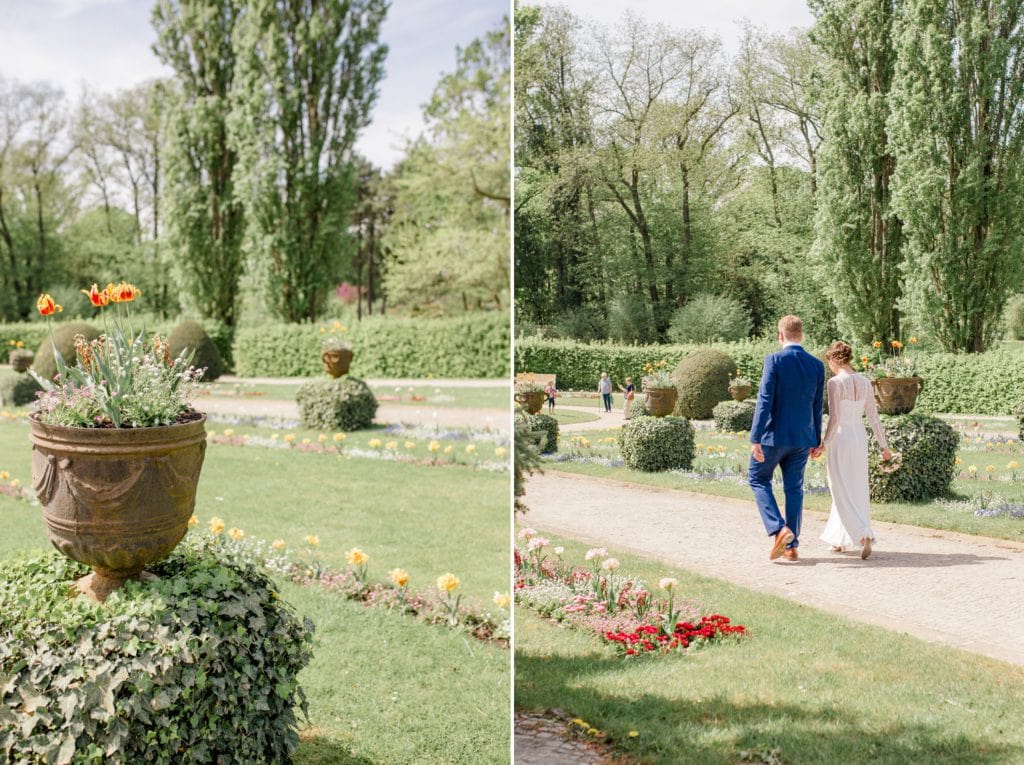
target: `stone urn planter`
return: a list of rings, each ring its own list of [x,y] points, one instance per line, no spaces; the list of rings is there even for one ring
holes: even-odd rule
[[[537,414],[541,411],[547,395],[542,391],[531,391],[529,392],[517,392],[514,396],[515,401],[521,405],[529,414]]]
[[[15,372],[22,373],[26,372],[30,367],[34,359],[34,355],[31,351],[19,350],[10,351],[9,358],[9,362],[12,368]]]
[[[892,415],[907,414],[914,409],[918,394],[923,390],[924,382],[922,378],[915,376],[904,378],[879,378],[872,381],[875,396],[879,411],[883,414]]]
[[[206,449],[205,414],[190,422],[161,427],[139,428],[82,428],[51,425],[40,422],[35,414],[30,416],[32,450],[32,484],[40,502],[50,542],[67,557],[93,567],[93,572],[76,582],[77,589],[101,603],[128,579],[144,577],[143,567],[167,556],[184,537],[195,505],[196,488]]]
[[[674,387],[668,388],[646,388],[644,392],[646,396],[646,408],[650,415],[656,417],[664,417],[670,415],[674,409],[678,398],[678,390]]]
[[[746,385],[744,386],[733,386],[728,389],[731,396],[735,401],[741,402],[747,399],[751,394],[752,386]]]
[[[321,356],[325,370],[331,377],[338,378],[347,374],[354,356],[353,351],[346,349],[338,350],[324,350]]]

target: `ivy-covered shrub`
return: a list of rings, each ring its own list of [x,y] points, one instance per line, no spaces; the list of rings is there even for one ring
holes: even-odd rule
[[[650,413],[647,407],[647,401],[646,394],[641,393],[637,393],[632,401],[629,405],[629,418],[637,417],[648,416],[651,414]]]
[[[748,431],[752,428],[756,402],[752,400],[747,400],[740,402],[730,400],[721,402],[715,406],[712,413],[716,428],[724,432],[733,432]]]
[[[167,338],[172,357],[177,358],[181,353],[194,352],[192,366],[205,369],[202,380],[206,382],[211,382],[219,378],[223,373],[224,367],[221,355],[216,345],[198,322],[191,320],[185,320],[176,326]]]
[[[348,325],[346,338],[352,343],[354,354],[352,371],[360,375],[390,378],[415,377],[503,378],[507,376],[510,339],[508,315],[504,313],[479,313],[444,319],[373,317]],[[239,329],[234,347],[236,373],[242,376],[317,376],[323,373],[320,347],[322,336],[319,325],[270,323]]]
[[[160,580],[145,583],[129,582],[103,604],[68,597],[68,584],[89,569],[56,553],[6,563],[0,573],[0,718],[0,761],[28,763],[79,763],[179,765],[288,763],[298,742],[295,707],[307,705],[296,676],[311,658],[312,622],[299,619],[277,593],[273,582],[255,568],[220,559],[215,548],[185,542],[166,560],[149,568]]]
[[[872,447],[869,453],[869,467],[871,498],[875,502],[926,501],[946,494],[955,476],[955,463],[960,437],[956,430],[943,420],[917,413],[881,418],[890,450],[902,453],[902,466],[893,473],[885,473],[879,470],[880,450],[872,435]]]
[[[41,377],[46,380],[51,380],[58,374],[53,348],[54,343],[68,365],[76,363],[76,356],[74,346],[75,337],[80,334],[84,336],[86,340],[93,340],[100,336],[100,331],[91,325],[82,322],[54,323],[53,345],[48,334],[40,344],[33,362],[33,370]]]
[[[734,373],[736,365],[731,357],[720,351],[713,349],[704,349],[688,356],[678,364],[671,375],[679,394],[673,414],[690,419],[707,419],[711,417],[714,405],[730,398],[728,387],[730,380],[730,374]]]
[[[313,429],[352,431],[366,428],[371,425],[378,406],[377,398],[363,380],[346,376],[335,379],[313,381],[300,386],[296,394],[302,424]]]
[[[627,467],[634,470],[656,472],[677,469],[690,469],[695,453],[694,429],[688,419],[676,417],[655,417],[643,416],[629,420],[622,427],[619,438],[620,452]]]
[[[29,374],[3,374],[0,378],[0,404],[7,406],[20,406],[34,402],[36,398],[36,393],[42,389],[38,382]]]
[[[531,432],[539,432],[544,435],[539,443],[541,452],[547,454],[558,452],[559,430],[559,424],[555,417],[544,414],[531,415],[523,412],[522,418],[527,429]]]

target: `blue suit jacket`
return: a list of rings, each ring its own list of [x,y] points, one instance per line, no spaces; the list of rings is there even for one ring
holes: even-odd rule
[[[821,441],[823,397],[825,375],[823,363],[797,345],[791,345],[765,358],[750,438],[751,442],[769,446],[809,448],[818,446]]]

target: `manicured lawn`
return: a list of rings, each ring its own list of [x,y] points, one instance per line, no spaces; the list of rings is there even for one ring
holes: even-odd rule
[[[560,424],[566,424],[595,421],[600,418],[600,414],[563,409],[556,407],[554,415]],[[545,408],[542,413],[548,413]]]
[[[585,461],[591,458],[618,458],[617,429],[587,432],[584,439],[561,438],[559,452],[584,461],[546,462],[545,468],[573,473],[750,500],[750,491],[742,474],[749,461],[749,446],[745,435],[725,434],[713,431],[698,431],[695,438],[699,448],[693,469],[709,474],[700,478],[673,473],[647,473]],[[1024,504],[1024,469],[1010,467],[1014,461],[1024,466],[1024,455],[1018,442],[980,443],[973,439],[962,443],[958,453],[961,461],[950,499],[963,500],[979,493],[993,493],[1009,501]],[[872,517],[879,520],[1014,540],[1024,540],[1024,519],[1007,517],[979,517],[968,511],[944,507],[935,503],[886,503],[871,505]],[[832,502],[827,492],[824,460],[810,462],[807,469],[805,507],[827,513]]]
[[[389,405],[474,408],[509,408],[511,404],[511,387],[441,387],[423,384],[414,386],[371,386],[380,401]],[[215,382],[205,387],[204,396],[258,400],[262,399],[283,400],[294,400],[301,383],[268,384],[264,383],[229,383]]]
[[[438,575],[449,571],[460,577],[464,605],[493,612],[492,594],[509,589],[508,515],[509,477],[507,472],[491,472],[465,467],[435,467],[278,449],[210,444],[198,490],[196,514],[204,525],[215,515],[254,538],[283,539],[295,550],[302,550],[307,533],[320,537],[316,555],[332,567],[345,568],[345,552],[356,545],[369,554],[369,579],[384,580],[393,566],[409,571],[411,590],[431,588]],[[399,614],[370,609],[315,588],[281,583],[288,600],[317,624],[317,642],[313,663],[301,676],[311,700],[311,727],[305,731],[297,763],[467,763],[507,761],[510,652],[441,627],[426,625]],[[38,506],[0,495],[0,558],[18,550],[49,549]],[[0,469],[26,485],[30,479],[30,451],[27,424],[0,419]],[[416,444],[426,457],[424,442]]]
[[[722,613],[751,630],[745,641],[712,646],[693,654],[623,660],[595,637],[541,620],[533,611],[516,608],[516,706],[537,711],[557,707],[608,733],[616,749],[651,764],[694,765],[738,763],[742,751],[764,752],[778,748],[778,762],[800,765],[807,763],[971,764],[1024,762],[1024,730],[1019,721],[1024,704],[1024,669],[819,612],[813,609],[609,549],[627,571],[651,582],[669,574],[679,580],[679,590],[702,603],[708,612]],[[569,559],[581,563],[585,545],[552,537],[551,543],[565,545]]]

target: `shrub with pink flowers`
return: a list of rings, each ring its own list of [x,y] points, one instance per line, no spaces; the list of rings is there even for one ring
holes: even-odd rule
[[[693,601],[679,601],[676,597],[677,580],[667,577],[659,581],[658,590],[665,592],[667,597],[655,597],[643,579],[621,572],[621,563],[603,548],[593,548],[585,554],[586,567],[573,565],[564,559],[564,548],[552,546],[549,539],[539,536],[534,529],[526,528],[519,532],[520,543],[515,549],[515,602],[541,615],[575,629],[592,632],[615,647],[620,655],[629,657],[652,653],[665,654],[678,650],[692,650],[713,642],[745,636],[746,628],[719,614],[702,615],[700,605]]]

